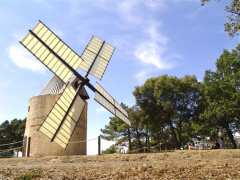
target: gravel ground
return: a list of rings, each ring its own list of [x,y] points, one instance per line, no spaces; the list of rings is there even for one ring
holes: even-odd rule
[[[0,159],[0,180],[14,179],[19,180],[42,179],[67,180],[74,179],[145,179],[182,179],[180,180],[189,179],[215,179],[219,180],[232,179],[240,179],[240,150],[213,150],[193,151],[180,151],[144,154],[132,154],[92,156],[65,156],[59,157],[55,156],[36,158],[20,158]]]

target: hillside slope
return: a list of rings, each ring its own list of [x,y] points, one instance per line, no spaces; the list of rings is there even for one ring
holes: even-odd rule
[[[40,179],[55,179],[53,180],[68,179],[240,179],[240,150],[210,150],[208,151],[178,151],[162,153],[149,154],[113,155],[91,156],[76,156],[29,158],[7,159],[0,159],[0,179]]]

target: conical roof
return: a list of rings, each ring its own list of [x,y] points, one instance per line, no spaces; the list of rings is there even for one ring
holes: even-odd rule
[[[58,94],[62,93],[64,87],[64,83],[56,76],[54,76],[42,90],[40,93],[40,95],[54,94]]]
[[[45,95],[54,94],[52,95],[60,94],[62,93],[64,89],[64,85],[65,85],[63,81],[62,81],[56,76],[54,76],[47,84],[42,90],[40,93],[40,95]],[[85,88],[83,87],[81,91],[80,90],[79,94],[83,99],[89,99],[89,97]]]

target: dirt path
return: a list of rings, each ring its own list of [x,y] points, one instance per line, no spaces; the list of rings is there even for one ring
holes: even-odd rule
[[[49,157],[36,158],[0,159],[0,180],[13,179],[23,180],[38,179],[52,179],[56,180],[79,179],[156,179],[213,179],[223,180],[228,179],[240,179],[240,150],[213,150],[209,151],[178,151],[165,153],[145,154],[117,155],[87,156]]]

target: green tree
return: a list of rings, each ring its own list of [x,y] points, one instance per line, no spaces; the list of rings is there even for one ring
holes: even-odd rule
[[[118,152],[118,147],[117,149],[116,145],[111,145],[110,147],[103,151],[102,150],[102,154],[113,154]]]
[[[225,8],[229,15],[228,15],[227,19],[228,19],[226,23],[225,24],[225,31],[229,33],[230,36],[235,36],[233,35],[239,34],[240,30],[240,1],[238,0],[230,0],[228,6],[227,4],[226,8]],[[203,5],[210,1],[211,0],[201,0],[201,1]]]
[[[236,48],[231,51],[225,50],[216,63],[216,71],[206,71],[204,81],[204,86],[205,108],[202,117],[206,119],[209,124],[218,128],[224,129],[231,143],[233,148],[237,148],[234,138],[233,134],[239,130],[240,122],[240,61],[240,45]]]
[[[0,145],[3,144],[8,144],[10,143],[22,141],[23,139],[24,134],[25,126],[26,119],[13,119],[13,120],[9,122],[10,121],[4,121],[0,126]],[[0,146],[0,150],[1,148],[2,150],[16,147],[19,147],[23,145],[22,143],[17,143],[19,144],[14,144],[10,145]]]
[[[135,106],[133,106],[133,107],[129,109],[129,117],[131,121],[131,129],[132,145],[132,149],[134,150],[139,149],[140,152],[143,151],[143,147],[148,146],[148,143],[149,135],[147,132],[145,124],[146,124],[146,118],[144,113],[139,107]]]
[[[154,136],[157,140],[159,143],[161,137],[159,133],[164,125],[163,117],[160,114],[159,108],[158,108],[156,99],[154,95],[156,83],[158,79],[159,78],[150,78],[145,82],[143,86],[137,87],[136,88],[133,93],[136,99],[136,106],[139,107],[141,114],[141,123],[144,130],[143,132],[145,137],[145,146],[148,147],[150,146],[150,136]]]
[[[117,145],[118,144],[122,145],[126,142],[128,143],[129,149],[130,151],[131,149],[132,139],[131,134],[131,130],[129,126],[130,125],[128,125],[118,118],[116,117],[111,117],[108,125],[107,126],[106,124],[104,129],[101,129],[101,137],[106,140],[115,141]],[[129,111],[128,107],[122,104],[121,104],[123,108],[124,108]]]
[[[146,131],[144,128],[145,127],[145,123],[144,114],[138,107],[135,106],[131,108],[127,108],[129,119],[131,122],[131,127],[130,127],[120,119],[115,117],[111,117],[110,120],[109,124],[104,127],[106,128],[101,129],[101,137],[107,140],[116,141],[115,145],[119,145],[124,146],[128,145],[128,151],[131,152],[132,150],[141,149],[138,151],[143,151],[143,147],[146,146],[146,142],[148,138]]]
[[[115,141],[117,145],[118,144],[121,144],[127,141],[129,143],[129,147],[131,150],[131,138],[130,127],[125,123],[123,121],[116,117],[111,117],[108,125],[105,125],[105,128],[100,130],[102,134],[101,136],[102,138],[111,141]]]
[[[187,76],[180,78],[164,75],[157,78],[152,78],[146,81],[143,86],[136,88],[134,92],[136,99],[137,104],[145,113],[148,128],[149,128],[151,136],[155,138],[158,143],[162,142],[161,137],[164,137],[164,133],[170,133],[169,138],[164,140],[166,144],[170,142],[174,147],[178,148],[188,141],[190,138],[191,123],[198,118],[199,110],[199,106],[201,99],[201,93],[200,89],[201,85],[194,76]]]

